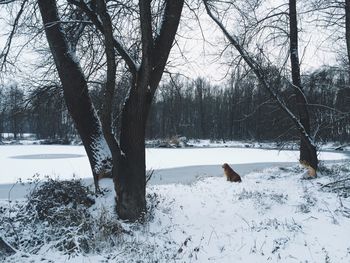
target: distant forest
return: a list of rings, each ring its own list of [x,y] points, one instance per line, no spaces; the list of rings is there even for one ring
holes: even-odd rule
[[[260,85],[252,72],[243,68],[235,69],[226,84],[214,85],[204,78],[190,79],[177,74],[168,75],[159,88],[152,106],[147,125],[146,134],[147,139],[170,138],[174,136],[184,136],[188,138],[198,138],[228,140],[258,140],[281,141],[298,139],[298,133],[292,123]],[[63,98],[62,90],[58,85],[33,87],[29,91],[15,84],[0,88],[0,133],[13,133],[16,140],[23,133],[34,133],[38,139],[60,139],[67,142],[78,136],[67,110]],[[305,95],[308,100],[308,106],[312,128],[317,141],[331,141],[350,142],[350,103],[344,100],[342,92],[349,85],[348,81],[347,72],[339,68],[323,68],[302,76],[302,81]],[[295,101],[293,88],[290,82],[280,74],[277,68],[266,66],[264,70],[272,87],[280,94],[294,112]],[[116,132],[118,133],[120,112],[129,83],[128,78],[124,78],[118,82],[113,114]],[[100,112],[102,103],[102,87],[98,84],[90,86],[90,94],[98,112]]]

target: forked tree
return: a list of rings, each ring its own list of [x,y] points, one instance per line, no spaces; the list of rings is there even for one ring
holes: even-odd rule
[[[138,29],[135,31],[140,32],[140,51],[137,58],[125,48],[118,34],[122,30],[114,25],[113,18],[119,14],[110,13],[110,7],[113,3],[102,0],[95,0],[88,2],[77,0],[68,0],[66,5],[72,5],[83,13],[84,23],[88,21],[103,38],[106,64],[106,76],[103,109],[99,119],[90,98],[88,91],[88,85],[80,64],[70,46],[69,39],[62,25],[66,21],[62,21],[59,14],[56,0],[38,0],[41,15],[48,43],[61,81],[68,110],[74,121],[82,140],[90,161],[96,183],[101,169],[101,162],[109,156],[103,152],[107,148],[111,153],[113,166],[112,173],[114,181],[116,194],[117,212],[121,219],[136,220],[146,211],[146,200],[145,196],[146,182],[145,151],[145,130],[147,118],[155,92],[161,79],[176,33],[179,23],[184,1],[180,0],[169,0],[159,1],[160,11],[155,15],[151,0],[142,0],[138,1],[136,13]],[[112,132],[112,106],[116,83],[117,67],[117,58],[122,57],[131,77],[129,92],[122,109],[120,131],[119,137]],[[135,12],[134,8],[129,12]]]

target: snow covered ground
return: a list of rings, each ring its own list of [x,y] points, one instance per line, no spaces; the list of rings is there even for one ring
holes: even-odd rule
[[[117,220],[114,210],[114,193],[112,179],[101,179],[101,186],[106,189],[106,194],[96,198],[96,203],[88,210],[92,217],[91,221],[96,222],[95,231],[96,239],[89,240],[90,244],[96,241],[97,247],[87,252],[78,249],[75,254],[56,249],[67,237],[71,237],[79,243],[84,234],[78,226],[66,228],[64,234],[56,239],[49,223],[35,220],[24,225],[13,219],[27,201],[24,197],[24,189],[16,185],[13,189],[10,184],[0,186],[0,236],[17,249],[17,254],[7,258],[5,262],[162,262],[249,262],[329,262],[346,263],[350,262],[350,198],[339,190],[331,192],[324,186],[343,178],[349,178],[350,170],[350,163],[346,154],[330,152],[322,152],[320,156],[322,160],[339,160],[323,164],[318,178],[314,180],[301,180],[304,171],[296,163],[298,152],[242,148],[202,148],[197,149],[147,149],[147,168],[155,169],[154,182],[147,187],[149,209],[145,222],[129,224]],[[80,178],[90,177],[87,161],[82,147],[74,146],[26,146],[0,146],[1,182],[13,182],[22,176],[24,182],[36,172],[71,179],[73,171]],[[224,180],[220,166],[224,162],[230,163],[242,176],[243,183],[231,183]],[[121,224],[124,231],[103,238],[104,227],[116,224]],[[105,223],[102,228],[98,224],[101,220]],[[89,218],[82,218],[82,224]],[[181,181],[187,184],[174,184]]]
[[[46,237],[41,232],[49,227],[47,223],[39,226],[40,222],[35,223],[39,229],[34,232],[28,230],[28,234],[35,240],[35,234],[38,240],[43,235],[47,240],[44,245],[30,249],[22,249],[14,255],[7,258],[5,262],[170,262],[245,262],[316,262],[330,262],[345,263],[350,262],[350,245],[349,241],[350,225],[350,199],[336,193],[324,191],[321,186],[338,179],[338,172],[350,173],[349,162],[336,166],[341,169],[326,169],[327,173],[322,174],[315,180],[300,180],[303,171],[296,166],[292,167],[271,168],[243,175],[243,183],[229,183],[222,177],[203,178],[191,185],[175,184],[148,186],[147,191],[151,197],[149,203],[151,207],[145,223],[121,224],[125,231],[100,243],[100,249],[86,253],[81,251],[68,255],[54,247],[63,240]],[[111,179],[102,179],[101,184],[109,192],[98,198],[90,210],[96,221],[107,219],[115,223],[113,186]],[[76,242],[81,237],[74,227],[67,228],[67,236],[76,233]],[[26,235],[19,230],[27,227],[13,223],[12,227],[19,231],[18,236]],[[102,229],[96,229],[97,237]],[[14,242],[10,235],[6,240]],[[5,235],[0,226],[0,235]],[[9,215],[15,213],[13,208]]]

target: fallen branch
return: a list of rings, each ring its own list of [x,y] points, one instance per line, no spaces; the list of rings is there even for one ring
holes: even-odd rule
[[[0,237],[0,259],[4,257],[10,256],[16,253],[15,249],[14,249],[6,242],[1,238],[3,237]]]
[[[335,184],[343,182],[348,181],[350,180],[350,178],[345,178],[347,179],[344,179],[336,181],[326,184],[322,186],[321,185],[321,189],[325,187],[329,187]]]

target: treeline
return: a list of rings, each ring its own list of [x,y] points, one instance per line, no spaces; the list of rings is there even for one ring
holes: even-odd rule
[[[35,134],[37,139],[60,139],[67,142],[76,135],[75,129],[70,117],[68,115],[61,91],[58,87],[51,86],[49,87],[38,87],[29,91],[25,91],[15,83],[12,83],[0,88],[0,134],[7,133],[12,133],[15,140],[22,136],[23,133],[31,133]]]
[[[214,86],[204,79],[197,79],[193,81],[187,81],[176,75],[160,89],[157,101],[154,104],[148,127],[148,137],[155,138],[169,137],[175,134],[183,135],[192,138],[205,138],[229,140],[239,140],[243,139],[284,141],[299,138],[294,126],[271,98],[268,93],[260,87],[256,78],[252,72],[245,72],[241,74],[236,72],[230,79],[229,83],[224,86]],[[315,137],[319,141],[350,141],[350,101],[346,101],[343,95],[343,90],[349,87],[346,73],[336,68],[325,68],[303,76],[304,87]],[[296,112],[294,108],[296,104],[293,87],[287,79],[282,77],[276,68],[266,68],[266,72],[272,87],[277,91],[292,111]]]
[[[189,138],[205,138],[225,140],[264,140],[283,141],[299,138],[294,126],[270,97],[268,93],[262,89],[253,73],[242,70],[235,71],[225,85],[214,85],[204,78],[188,79],[178,75],[172,75],[161,85],[152,108],[147,126],[147,138],[169,138],[175,136],[185,136]],[[37,87],[26,93],[14,83],[1,89],[0,100],[0,133],[8,132],[14,133],[16,137],[23,132],[36,134],[38,139],[62,139],[67,142],[76,136],[74,126],[67,112],[60,87],[54,86]],[[342,95],[344,90],[349,87],[347,73],[337,68],[324,68],[303,76],[304,91],[308,101],[308,105],[315,138],[319,141],[333,141],[350,142],[350,103]],[[276,68],[265,68],[270,83],[294,112],[295,102],[293,87],[288,80],[281,75]],[[113,119],[115,123],[119,123],[119,114],[128,80],[124,79],[118,83]],[[101,98],[103,90],[100,86],[96,85],[89,90],[99,113],[102,106]]]

